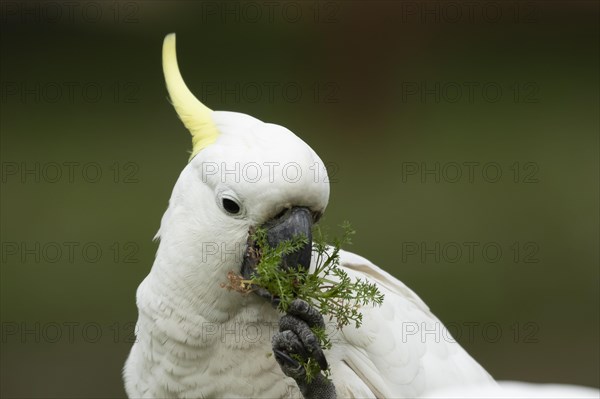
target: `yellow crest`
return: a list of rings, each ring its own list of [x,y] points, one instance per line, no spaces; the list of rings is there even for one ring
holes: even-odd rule
[[[176,48],[176,40],[175,33],[171,33],[165,37],[163,45],[163,70],[170,99],[179,117],[192,136],[193,149],[190,160],[202,149],[215,142],[219,134],[216,126],[212,118],[213,111],[200,102],[191,92],[186,85],[180,73],[177,61]]]

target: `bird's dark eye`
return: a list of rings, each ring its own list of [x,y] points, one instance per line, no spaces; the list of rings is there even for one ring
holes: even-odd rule
[[[236,214],[240,212],[240,207],[236,202],[231,199],[227,198],[223,198],[222,202],[223,206],[224,209],[228,212],[232,214]]]

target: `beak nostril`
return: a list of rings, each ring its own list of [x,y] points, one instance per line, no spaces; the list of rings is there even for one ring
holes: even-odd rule
[[[280,218],[284,215],[286,214],[286,212],[291,208],[285,207],[276,215],[275,215],[274,219],[276,220]]]

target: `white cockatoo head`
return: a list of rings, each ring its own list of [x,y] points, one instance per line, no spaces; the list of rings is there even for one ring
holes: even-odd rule
[[[200,292],[200,296],[211,296],[192,300],[233,301],[242,295],[222,289],[218,284],[226,281],[228,271],[241,272],[250,228],[261,226],[267,227],[269,243],[274,244],[298,234],[310,235],[312,224],[323,214],[329,199],[329,187],[326,170],[320,158],[309,146],[288,129],[274,124],[266,123],[245,114],[211,110],[200,102],[189,90],[182,79],[176,59],[175,33],[165,37],[163,48],[163,68],[170,99],[180,118],[192,135],[193,147],[191,159],[182,172],[175,186],[158,234],[161,240],[157,258],[166,260],[159,265],[179,289]],[[307,267],[310,262],[311,242],[291,260]]]

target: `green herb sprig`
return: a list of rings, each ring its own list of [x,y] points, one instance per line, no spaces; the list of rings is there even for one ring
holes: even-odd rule
[[[339,267],[339,251],[343,245],[351,244],[351,237],[356,233],[347,221],[341,225],[343,232],[341,238],[333,238],[331,247],[327,244],[328,236],[319,226],[313,227],[313,250],[316,255],[316,268],[312,273],[300,266],[286,270],[280,268],[282,257],[298,250],[308,243],[306,236],[298,236],[280,243],[274,248],[269,246],[265,229],[258,228],[250,237],[255,243],[254,247],[259,249],[257,255],[259,260],[255,271],[249,280],[230,272],[228,288],[243,292],[250,292],[258,287],[263,288],[279,299],[278,309],[285,313],[295,298],[300,298],[319,310],[321,314],[336,322],[336,326],[340,329],[352,323],[358,329],[362,323],[362,315],[360,308],[366,305],[382,305],[384,296],[375,284],[359,278],[352,280],[344,270]],[[295,358],[305,367],[308,382],[320,372],[318,364],[310,358],[306,361],[299,357]],[[330,349],[332,344],[325,329],[313,328],[313,332],[318,339],[323,349]],[[325,370],[325,375],[329,377],[329,370]]]

